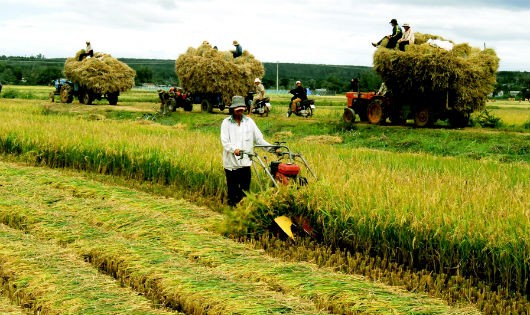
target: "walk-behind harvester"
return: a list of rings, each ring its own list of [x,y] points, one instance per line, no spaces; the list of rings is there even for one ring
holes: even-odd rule
[[[281,186],[290,186],[294,189],[309,184],[308,178],[301,175],[301,168],[299,164],[302,164],[315,181],[319,180],[301,153],[295,153],[287,146],[277,141],[274,145],[255,145],[255,149],[259,148],[269,152],[273,152],[277,158],[269,162],[267,156],[261,155],[255,150],[252,152],[242,152],[251,158],[255,163],[252,164],[259,183],[262,189],[271,186],[278,188]],[[301,216],[287,217],[289,216],[279,216],[274,219],[275,223],[292,239],[294,240],[293,226],[298,231],[303,231],[311,237],[315,237],[315,232],[309,223],[309,220]],[[261,168],[265,174],[265,179],[262,179],[262,173],[258,169]]]

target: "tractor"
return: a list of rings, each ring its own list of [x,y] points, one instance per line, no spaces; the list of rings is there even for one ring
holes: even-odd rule
[[[448,119],[452,127],[464,127],[469,124],[470,112],[454,108],[451,105],[454,95],[448,90],[444,93],[426,93],[422,95],[402,95],[399,97],[394,96],[383,87],[379,92],[346,92],[347,106],[348,107],[344,108],[343,119],[346,123],[354,123],[356,118],[356,113],[359,117],[360,121],[366,121],[372,124],[384,124],[389,120],[391,124],[398,125],[404,125],[408,119],[413,119],[416,127],[424,127],[431,126],[438,119],[443,120]]]
[[[72,102],[76,96],[81,104],[91,105],[94,100],[100,100],[106,98],[110,105],[117,105],[118,100],[119,92],[109,92],[104,94],[98,93],[87,87],[79,83],[70,81],[65,79],[58,79],[54,81],[55,89],[50,95],[50,99],[54,102],[54,96],[59,95],[61,103],[72,103]]]

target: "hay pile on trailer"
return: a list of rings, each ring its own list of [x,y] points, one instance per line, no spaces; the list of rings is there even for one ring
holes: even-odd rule
[[[500,60],[493,49],[486,49],[482,50],[472,47],[466,43],[460,44],[454,44],[452,49],[448,50],[431,45],[427,40],[431,39],[444,40],[444,38],[435,35],[415,33],[416,44],[407,46],[404,52],[397,49],[388,49],[380,47],[374,54],[373,62],[375,71],[379,73],[393,97],[406,101],[424,99],[428,96],[448,96],[448,104],[457,110],[470,112],[483,110],[487,99],[487,95],[493,91],[496,80],[496,74]]]
[[[80,55],[85,50],[78,51],[75,58],[67,58],[64,67],[64,73],[67,78],[72,81],[83,85],[95,92],[100,94],[122,92],[126,91],[132,88],[135,84],[134,80],[136,72],[126,64],[107,54],[96,52],[92,58],[88,58],[78,61]]]
[[[254,81],[255,77],[262,78],[264,74],[264,68],[261,62],[252,55],[246,49],[240,57],[234,58],[230,51],[219,51],[215,49],[207,42],[203,42],[198,48],[189,47],[186,53],[180,55],[176,61],[176,73],[179,78],[181,86],[187,91],[191,93],[220,93],[224,104],[230,105],[232,96],[237,95],[245,96],[247,92],[254,89]]]

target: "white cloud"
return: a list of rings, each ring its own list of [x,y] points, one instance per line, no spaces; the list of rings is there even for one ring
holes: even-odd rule
[[[457,42],[467,42],[476,47],[488,46],[495,49],[501,60],[501,70],[513,70],[530,71],[530,60],[526,57],[530,52],[530,3],[526,0],[498,1],[475,0],[467,1],[448,0],[444,1],[406,0],[399,2],[384,0],[363,1],[353,0],[305,0],[294,2],[278,0],[249,1],[245,0],[159,0],[151,1],[129,0],[95,0],[83,2],[67,0],[0,0],[0,55],[35,55],[40,53],[48,57],[69,57],[83,47],[85,39],[90,39],[95,50],[109,53],[118,57],[175,59],[190,46],[197,47],[204,39],[224,50],[232,49],[231,42],[236,39],[260,60],[271,62],[322,63],[372,66],[373,42],[390,32],[389,20],[396,17],[400,23],[407,22],[418,32],[440,35]]]

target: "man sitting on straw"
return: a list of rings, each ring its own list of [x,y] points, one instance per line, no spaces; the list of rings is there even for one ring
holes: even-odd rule
[[[388,39],[388,41],[385,47],[391,49],[395,48],[398,41],[402,36],[403,32],[396,19],[393,19],[389,22],[392,26],[392,34],[384,37],[378,42],[376,43],[372,43],[373,46],[376,47],[380,45],[384,39]]]
[[[92,49],[90,41],[86,41],[86,45],[85,52],[80,54],[79,57],[79,61],[83,60],[86,56],[94,57],[92,56],[94,56],[93,49]]]
[[[405,30],[402,37],[398,41],[399,46],[399,50],[404,51],[405,51],[405,46],[410,44],[414,44],[415,39],[414,34],[408,23],[404,23],[403,26]]]

